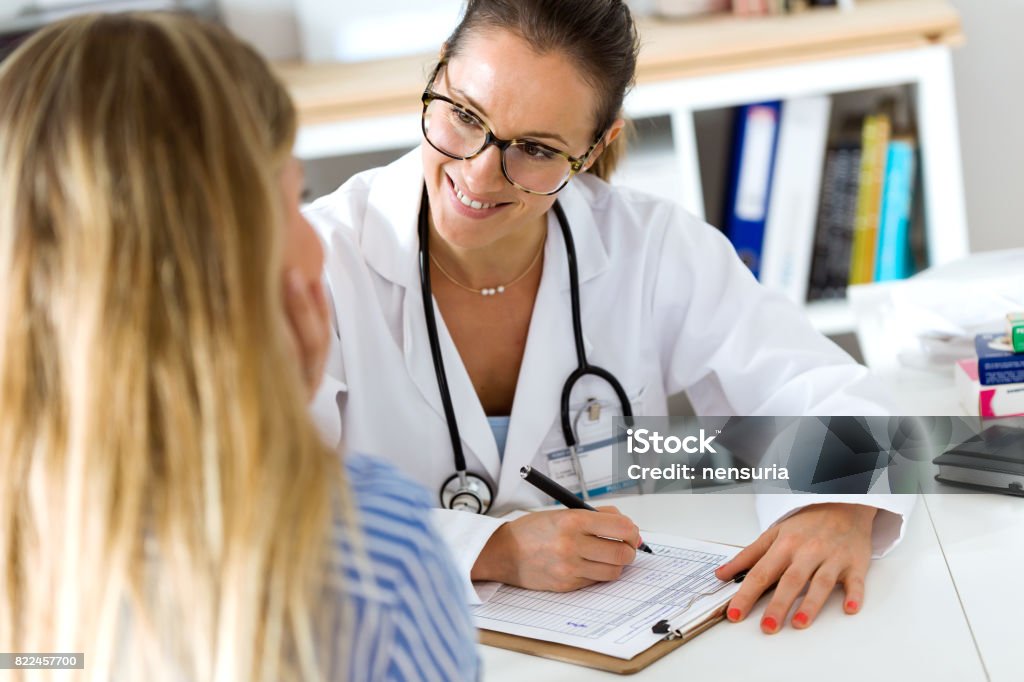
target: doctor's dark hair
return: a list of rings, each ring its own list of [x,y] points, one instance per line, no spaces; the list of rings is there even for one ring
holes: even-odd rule
[[[639,43],[636,27],[629,9],[624,0],[468,0],[463,18],[446,42],[444,58],[453,58],[461,52],[467,37],[475,32],[500,30],[511,31],[523,38],[538,53],[561,52],[571,59],[598,96],[595,135],[603,134],[621,113],[624,97],[634,82]],[[620,134],[591,167],[590,171],[605,180],[609,179],[625,148],[625,134]]]

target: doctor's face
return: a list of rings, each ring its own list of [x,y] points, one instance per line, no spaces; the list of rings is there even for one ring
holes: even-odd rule
[[[539,54],[517,35],[506,31],[487,31],[468,36],[462,50],[440,70],[431,90],[456,102],[485,123],[496,137],[503,139],[528,139],[581,158],[594,141],[597,94],[567,57],[559,52]],[[558,195],[546,196],[527,193],[508,182],[502,173],[500,149],[491,145],[474,158],[456,161],[422,142],[424,173],[434,226],[439,236],[454,247],[468,250],[493,246],[525,227],[536,224],[550,208]],[[595,151],[589,162],[598,158]]]

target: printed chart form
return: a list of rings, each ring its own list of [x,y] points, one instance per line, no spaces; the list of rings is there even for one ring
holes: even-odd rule
[[[651,632],[651,626],[666,618],[673,628],[683,628],[727,602],[740,586],[734,583],[723,583],[714,576],[714,570],[737,553],[740,548],[654,533],[645,533],[645,539],[655,554],[638,553],[633,564],[626,567],[618,581],[597,584],[569,593],[535,591],[503,585],[487,603],[473,607],[474,621],[479,628],[570,645],[629,660],[664,637]]]

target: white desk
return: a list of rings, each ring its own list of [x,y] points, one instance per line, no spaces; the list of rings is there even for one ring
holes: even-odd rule
[[[755,680],[762,682],[814,679],[845,680],[925,680],[966,682],[986,679],[985,671],[925,507],[920,507],[911,519],[906,540],[883,560],[875,562],[868,576],[865,601],[861,614],[849,617],[841,611],[842,595],[837,590],[813,626],[801,632],[788,627],[771,637],[760,633],[758,616],[766,603],[740,624],[721,623],[633,677],[639,680]],[[758,535],[752,496],[736,494],[710,495],[654,495],[618,499],[614,503],[644,529],[736,544],[747,544]],[[608,680],[624,678],[611,674],[490,647],[481,647],[486,681]],[[979,610],[988,609],[979,597]],[[1003,646],[993,639],[993,647]]]
[[[934,494],[923,498],[929,512],[969,623],[991,681],[998,682],[1024,679],[1024,663],[1021,656],[1021,645],[1024,640],[1024,627],[1021,623],[1021,615],[1024,611],[1024,592],[1021,588],[1019,576],[1024,563],[1024,499],[994,494]]]
[[[918,512],[927,512],[941,548],[966,619],[989,678],[994,682],[1024,680],[1024,664],[1019,653],[1024,634],[1020,613],[1024,613],[1024,594],[1017,576],[1024,565],[1024,499],[994,494],[962,494],[954,487],[939,484],[942,493],[922,496]],[[1024,260],[1024,250],[979,254],[939,271],[907,281],[854,287],[849,291],[858,320],[858,335],[865,358],[872,370],[888,384],[901,407],[901,415],[961,415],[966,414],[956,400],[951,367],[946,372],[931,372],[904,367],[897,359],[894,350],[902,345],[896,333],[898,319],[889,296],[900,287],[926,286],[928,281],[962,283],[965,288],[978,286],[978,281],[992,290],[1019,296],[1022,282],[1020,265]]]
[[[856,617],[843,615],[841,592],[837,590],[813,626],[801,632],[787,627],[772,637],[761,634],[758,621],[765,602],[744,623],[721,623],[635,676],[638,680],[756,680],[760,682],[814,679],[872,681],[907,680],[1019,682],[1024,679],[1024,657],[1019,652],[1024,639],[1024,591],[1017,576],[1024,565],[1024,499],[993,494],[957,494],[950,486],[939,486],[950,492],[921,496],[903,543],[885,558],[875,562],[868,574],[864,608]],[[954,393],[952,371],[925,371],[902,366],[895,357],[891,310],[885,306],[889,290],[906,283],[885,283],[851,291],[864,357],[878,376],[890,386],[902,415],[964,415]],[[751,496],[734,494],[656,495],[618,499],[614,503],[643,528],[744,546],[759,534]],[[612,680],[620,676],[483,646],[484,674],[487,681]],[[1018,277],[1024,251],[983,256],[981,269],[999,275],[1008,269]]]

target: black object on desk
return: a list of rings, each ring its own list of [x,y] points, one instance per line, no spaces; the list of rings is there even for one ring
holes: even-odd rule
[[[683,631],[673,630],[668,619],[661,619],[651,627],[652,634],[667,635],[670,640],[684,635]],[[685,610],[696,601],[696,598],[713,595],[722,589],[730,583],[742,583],[747,576],[748,570],[743,570],[736,574],[731,580],[722,582],[715,588],[709,592],[701,593],[692,597]]]
[[[948,450],[932,461],[939,466],[939,473],[935,476],[936,480],[954,485],[1024,497],[1024,429],[1000,425],[988,427],[977,435]]]
[[[550,478],[530,466],[525,466],[520,469],[521,476],[524,480],[537,488],[544,493],[571,509],[583,509],[596,512],[596,509]],[[653,550],[642,541],[637,549],[653,555]]]

